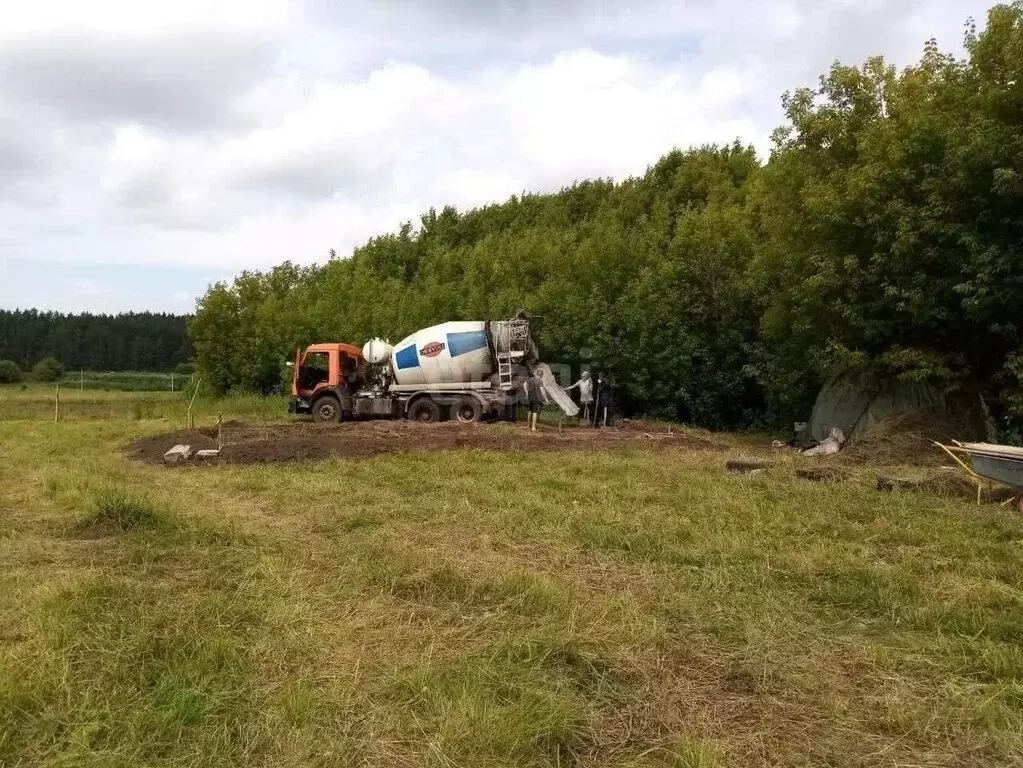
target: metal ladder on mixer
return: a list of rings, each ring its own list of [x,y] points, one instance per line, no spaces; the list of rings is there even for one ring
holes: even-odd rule
[[[511,360],[506,354],[498,354],[497,358],[498,366],[499,386],[503,389],[511,389],[513,382],[513,368]]]
[[[525,354],[527,344],[529,340],[529,321],[507,321],[508,329],[507,339],[508,343],[508,349],[499,348],[494,351],[497,361],[499,385],[502,389],[511,389],[514,382],[514,375],[513,371],[514,361],[522,359]]]

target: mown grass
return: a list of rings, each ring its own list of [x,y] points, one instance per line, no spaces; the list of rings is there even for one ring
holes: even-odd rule
[[[690,766],[1005,766],[1023,761],[1023,521],[1007,510],[919,494],[878,494],[866,467],[848,483],[817,485],[794,477],[795,459],[781,460],[765,475],[734,478],[722,470],[733,452],[624,450],[543,455],[465,451],[291,465],[170,470],[132,464],[121,452],[131,438],[175,428],[184,408],[159,400],[154,418],[135,419],[130,403],[108,403],[106,416],[56,423],[27,419],[0,424],[0,766]],[[279,405],[235,400],[202,410],[199,418],[268,418]]]
[[[191,398],[185,392],[154,391],[136,392],[79,390],[73,386],[60,385],[59,408],[55,408],[55,385],[32,385],[23,388],[19,385],[0,385],[0,421],[53,421],[56,413],[60,421],[162,421],[184,426]],[[233,395],[224,398],[197,397],[192,405],[192,412],[198,422],[212,423],[218,414],[230,414],[224,418],[243,418],[249,420],[280,419],[287,416],[287,398],[272,398],[244,395]]]
[[[185,389],[189,380],[189,376],[174,375],[170,373],[131,371],[109,372],[86,371],[82,372],[69,371],[65,374],[63,384],[68,387],[73,388],[126,392],[155,392],[178,391]]]
[[[118,392],[162,392],[181,391],[189,384],[190,376],[174,375],[168,372],[124,371],[105,372],[101,371],[74,371],[65,371],[59,383],[64,390],[96,390]],[[33,389],[52,390],[56,383],[29,380],[25,382],[13,385],[4,385],[19,389]]]

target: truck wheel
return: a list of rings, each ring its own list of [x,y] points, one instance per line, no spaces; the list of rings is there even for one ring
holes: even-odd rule
[[[339,422],[340,418],[341,412],[339,401],[334,396],[323,396],[316,400],[311,408],[314,422],[321,423]]]
[[[483,411],[481,403],[475,397],[461,397],[453,405],[451,411],[454,418],[461,423],[471,423],[480,421],[482,419]]]
[[[425,423],[439,422],[441,414],[438,404],[428,397],[421,397],[413,402],[408,411],[408,419],[414,421]]]

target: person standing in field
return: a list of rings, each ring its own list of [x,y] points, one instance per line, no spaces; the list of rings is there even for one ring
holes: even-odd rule
[[[537,423],[538,415],[543,405],[547,398],[541,379],[542,373],[538,368],[524,383],[524,388],[526,392],[529,411],[529,418],[528,422],[530,431],[537,432]]]
[[[594,402],[593,393],[593,383],[591,379],[589,371],[584,371],[581,375],[581,379],[564,390],[567,392],[577,388],[579,389],[579,398],[582,409],[580,418],[585,421],[589,422],[590,418],[590,410]]]
[[[613,384],[607,377],[602,375],[598,380],[596,399],[596,409],[594,423],[594,427],[606,427],[613,418],[614,407]]]

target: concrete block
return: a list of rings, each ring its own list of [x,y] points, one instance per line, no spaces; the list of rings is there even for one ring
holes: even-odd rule
[[[191,457],[192,451],[190,445],[179,444],[174,446],[164,454],[164,459],[165,463],[175,464],[182,461],[186,461]]]

